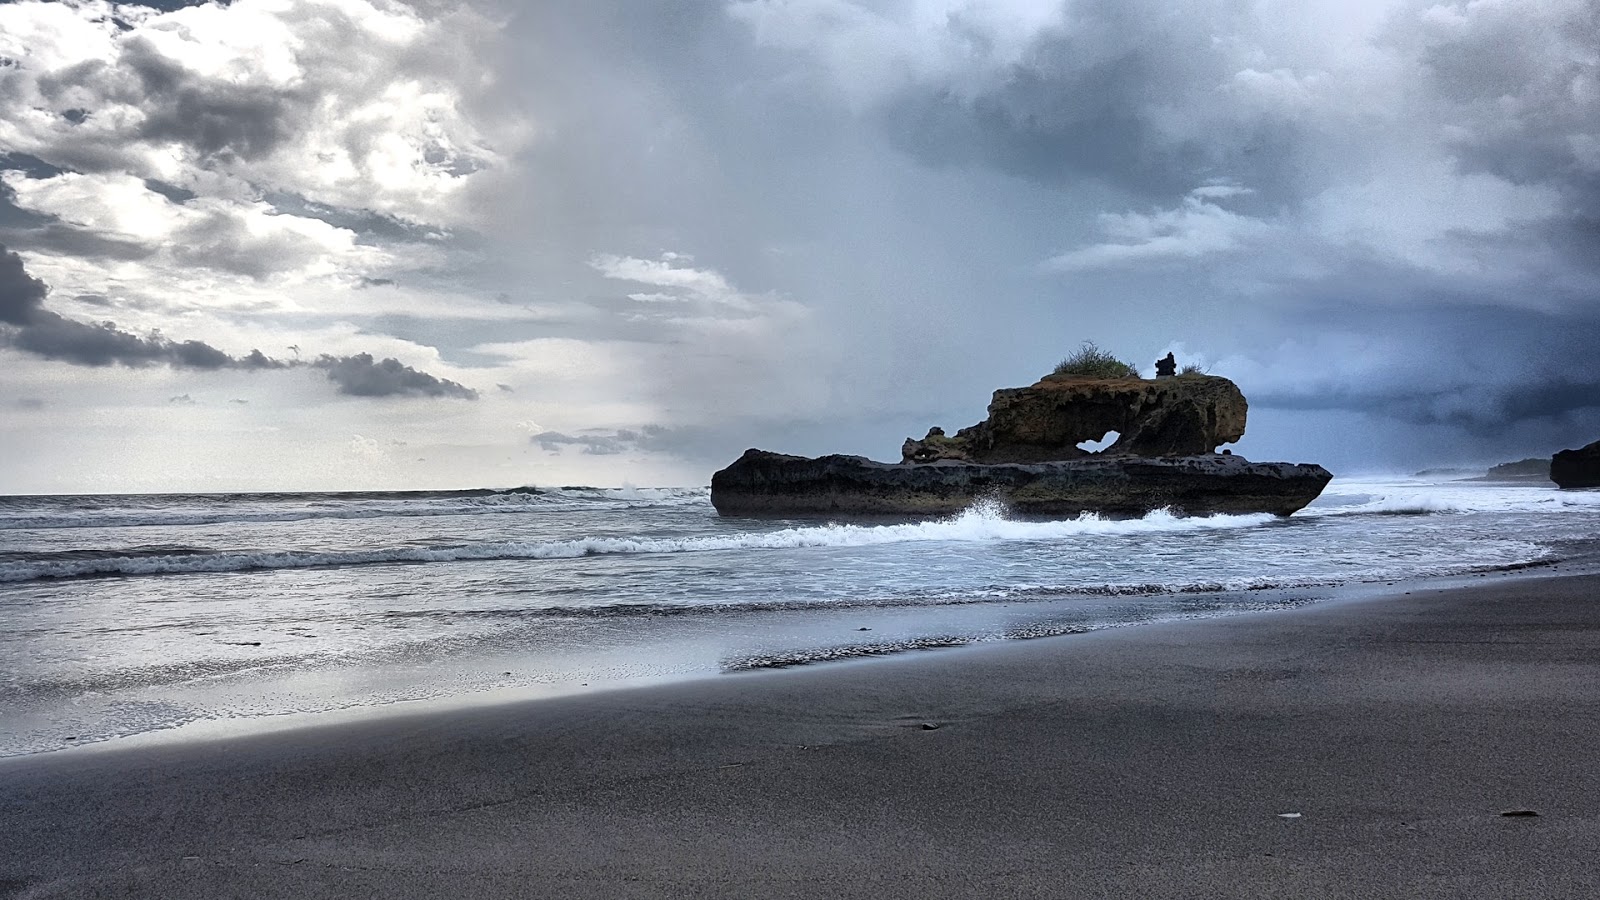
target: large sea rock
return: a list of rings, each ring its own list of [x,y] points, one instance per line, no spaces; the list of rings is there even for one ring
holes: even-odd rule
[[[1185,514],[1268,513],[1286,516],[1315,500],[1332,476],[1318,464],[1253,463],[1233,454],[1156,458],[1100,456],[1053,462],[984,464],[946,460],[924,465],[888,464],[857,456],[832,455],[814,459],[752,449],[712,478],[712,503],[722,515],[769,517],[804,516],[916,516],[957,512],[986,497],[999,498],[1019,514],[1071,517],[1087,511],[1110,516],[1136,516],[1163,507]]]
[[[876,462],[860,456],[797,457],[753,449],[712,477],[712,502],[723,516],[915,516],[956,512],[983,498],[996,498],[1023,514],[1058,516],[1090,512],[1116,516],[1139,515],[1161,507],[1188,514],[1264,512],[1287,516],[1314,500],[1333,476],[1317,464],[1253,463],[1215,448],[1239,439],[1244,432],[1248,404],[1236,385],[1223,377],[1192,375],[1152,379],[1087,379],[1051,375],[1030,387],[996,390],[986,420],[949,436],[935,427],[922,439],[905,441],[900,464]],[[1113,431],[1119,436],[1107,449],[1094,454],[1078,444],[1104,440]]]
[[[1077,444],[1100,440],[1115,431],[1119,437],[1103,454],[1153,457],[1210,454],[1221,444],[1236,442],[1244,435],[1248,407],[1244,396],[1232,381],[1218,376],[1192,375],[1153,379],[1128,378],[1102,379],[1049,375],[1030,387],[996,390],[985,420],[948,437],[936,427],[922,441],[908,439],[902,448],[903,462],[925,462],[952,459],[984,463],[1042,462],[1086,457],[1091,454]]]
[[[1561,450],[1553,455],[1550,467],[1550,478],[1563,488],[1581,488],[1600,487],[1600,440],[1578,449]]]

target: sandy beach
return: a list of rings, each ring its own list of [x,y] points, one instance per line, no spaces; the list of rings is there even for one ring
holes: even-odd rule
[[[1471,585],[1337,600],[1299,609],[713,678],[671,685],[168,746],[66,752],[0,762],[0,894],[9,897],[1251,897],[1591,897],[1600,895],[1600,576],[1541,574],[1484,578]]]

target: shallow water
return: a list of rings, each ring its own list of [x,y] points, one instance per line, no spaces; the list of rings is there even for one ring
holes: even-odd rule
[[[568,489],[508,492],[50,497],[0,498],[0,719],[0,755],[34,752],[203,721],[288,715],[428,699],[560,690],[1076,631],[1186,615],[1211,615],[1314,598],[1320,588],[1356,581],[1386,581],[1525,564],[1597,534],[1600,492],[1565,492],[1546,486],[1339,479],[1314,504],[1289,519],[1261,516],[1174,517],[1162,511],[1134,520],[1021,521],[986,503],[951,518],[912,523],[858,525],[721,519],[703,489]]]

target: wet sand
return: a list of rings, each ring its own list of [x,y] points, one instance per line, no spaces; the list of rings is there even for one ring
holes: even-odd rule
[[[836,664],[183,745],[69,752],[0,762],[0,897],[232,897],[1392,897],[1600,897],[1600,576],[1485,578],[1477,585],[1324,603],[1306,608]]]

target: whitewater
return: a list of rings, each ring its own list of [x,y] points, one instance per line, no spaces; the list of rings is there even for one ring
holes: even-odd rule
[[[1315,504],[1287,519],[1264,515],[1185,517],[1161,509],[1138,519],[1025,520],[988,501],[945,519],[856,523],[722,519],[703,488],[535,488],[399,493],[0,497],[0,713],[0,755],[26,754],[211,725],[294,720],[344,711],[395,709],[422,702],[487,701],[1021,638],[1314,602],[1338,586],[1513,569],[1586,551],[1600,524],[1600,492],[1563,492],[1551,485],[1338,478]]]

